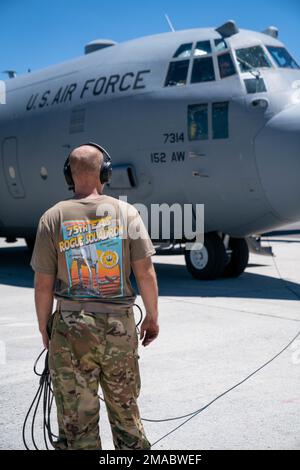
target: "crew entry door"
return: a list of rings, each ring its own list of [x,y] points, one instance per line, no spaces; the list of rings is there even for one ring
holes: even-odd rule
[[[18,152],[17,139],[14,137],[5,138],[2,142],[2,160],[3,170],[5,177],[6,182],[9,192],[13,198],[25,198],[25,193],[18,163]]]

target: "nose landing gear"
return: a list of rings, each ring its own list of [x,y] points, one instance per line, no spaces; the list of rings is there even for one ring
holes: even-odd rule
[[[241,275],[244,271],[247,266],[249,258],[249,248],[246,240],[242,238],[230,238],[228,248],[229,248],[227,252],[228,261],[226,265],[223,273],[223,277],[237,277]]]
[[[201,249],[185,249],[185,259],[187,268],[194,278],[204,280],[211,280],[220,277],[224,271],[227,259],[225,247],[222,240],[217,233],[209,233],[205,234],[204,243]]]
[[[201,280],[210,280],[222,277],[238,277],[245,269],[248,263],[249,253],[248,245],[245,239],[230,238],[226,248],[221,237],[216,233],[206,233],[204,239],[204,243],[201,249],[195,248],[185,250],[185,258],[187,269],[192,275],[194,277]]]

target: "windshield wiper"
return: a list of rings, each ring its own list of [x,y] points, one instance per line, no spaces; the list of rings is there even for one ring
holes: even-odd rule
[[[246,61],[237,57],[238,62],[242,64],[247,67],[248,71],[257,79],[258,79],[262,76],[261,75],[260,71],[256,68],[254,67]]]

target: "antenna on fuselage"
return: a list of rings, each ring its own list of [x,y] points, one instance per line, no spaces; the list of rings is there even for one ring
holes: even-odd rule
[[[174,28],[172,23],[168,15],[166,14],[165,13],[165,17],[167,21],[171,31],[174,32],[175,32],[175,28]]]
[[[15,78],[17,76],[17,72],[14,70],[5,70],[1,73],[3,73],[7,74],[9,79]]]

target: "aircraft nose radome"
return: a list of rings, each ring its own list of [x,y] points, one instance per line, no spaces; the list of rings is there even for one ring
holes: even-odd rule
[[[300,220],[300,103],[282,111],[273,117],[257,135],[255,141],[255,150],[257,165],[259,176],[267,198],[274,211],[282,220],[295,221]]]

